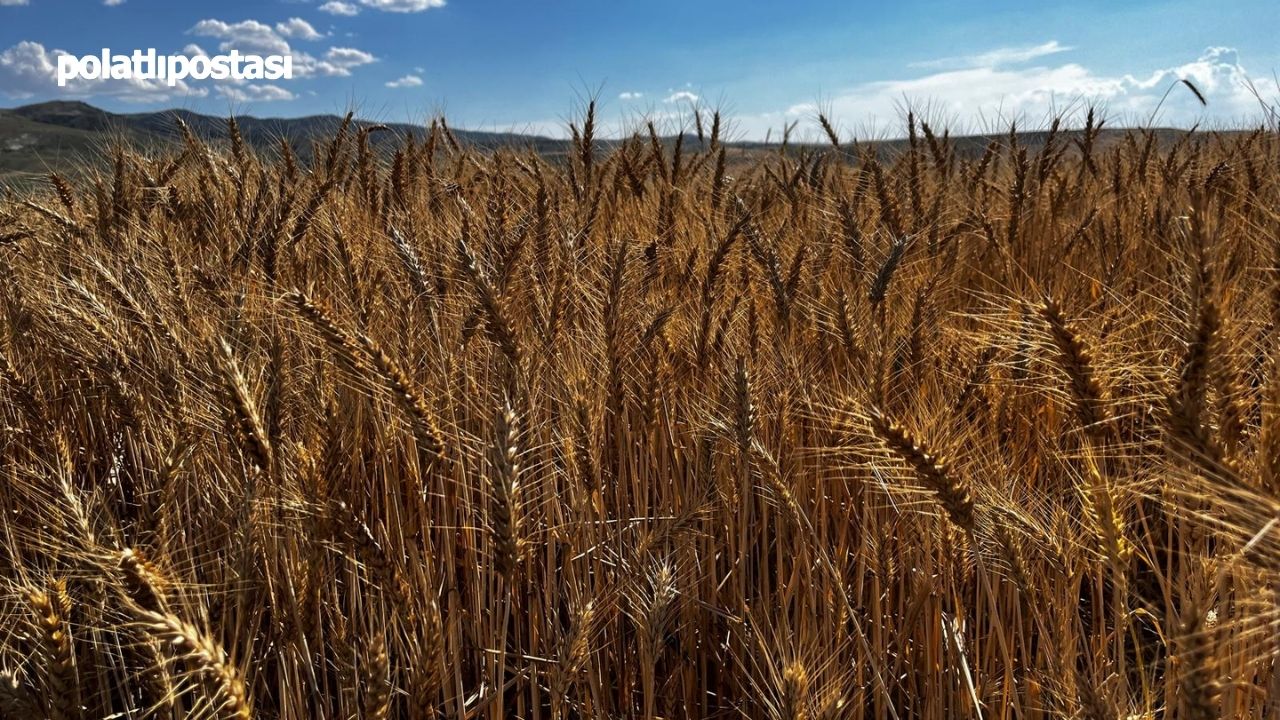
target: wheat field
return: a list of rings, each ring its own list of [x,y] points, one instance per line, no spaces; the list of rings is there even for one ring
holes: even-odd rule
[[[441,120],[387,154],[372,150],[379,127],[348,121],[304,163],[290,148],[255,153],[229,121],[225,138],[206,142],[188,131],[172,152],[110,148],[108,169],[75,182],[52,174],[44,187],[0,200],[0,716],[7,718],[1058,718],[1263,718],[1280,714],[1276,627],[1280,619],[1280,138],[1274,131],[1167,134],[1137,130],[1106,142],[1092,112],[1078,130],[1000,136],[976,154],[912,116],[901,152],[844,139],[824,117],[830,143],[743,151],[724,142],[719,114],[696,117],[696,135],[662,138],[652,125],[626,140],[602,142],[588,106],[563,157],[465,147]]]

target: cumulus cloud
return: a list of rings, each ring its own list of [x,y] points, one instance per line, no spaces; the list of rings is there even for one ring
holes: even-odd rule
[[[641,92],[624,91],[618,95],[618,98],[622,100],[630,100],[639,99],[643,97],[643,93]]]
[[[221,39],[219,50],[226,51],[236,49],[243,53],[266,55],[288,55],[291,49],[289,43],[269,25],[253,20],[230,23],[215,19],[203,19],[189,30],[190,34]]]
[[[377,61],[372,54],[359,49],[343,47],[332,47],[320,58],[292,48],[285,36],[289,34],[307,39],[306,30],[319,35],[309,23],[297,18],[293,18],[286,22],[278,24],[275,28],[254,20],[231,23],[215,19],[203,19],[190,29],[190,34],[220,39],[219,50],[225,52],[235,49],[243,53],[266,55],[292,55],[295,78],[314,76],[350,76],[351,69]]]
[[[138,79],[102,81],[72,79],[64,88],[57,85],[57,57],[69,53],[59,49],[46,49],[40,42],[22,41],[0,53],[0,93],[16,99],[28,98],[38,94],[51,94],[65,97],[112,96],[128,102],[146,103],[167,101],[174,98],[205,96],[208,90],[193,87],[180,80],[173,88],[168,86],[167,81]]]
[[[28,41],[22,41],[0,53],[0,84],[8,95],[21,98],[30,96],[38,91],[46,90],[51,86],[56,87],[56,58],[65,52],[57,50],[47,52],[42,44]]]
[[[355,48],[337,47],[333,47],[326,53],[325,58],[328,61],[345,66],[354,66],[374,62],[375,58],[372,54]]]
[[[361,5],[378,10],[387,12],[410,13],[421,12],[433,8],[442,7],[446,4],[444,0],[359,0]]]
[[[681,102],[685,102],[696,103],[700,97],[696,94],[689,91],[678,91],[672,93],[665,98],[664,98],[663,102],[669,104]]]
[[[423,85],[423,81],[421,77],[414,75],[407,75],[398,79],[384,83],[387,88],[398,88],[417,87]]]
[[[338,0],[330,0],[318,7],[318,11],[340,16],[356,16],[359,12],[359,8],[351,3]]]
[[[350,75],[350,69],[375,62],[376,58],[371,54],[360,49],[341,47],[331,47],[324,56],[323,60],[316,64],[317,69],[323,74],[345,76]]]
[[[1020,66],[1015,53],[1001,49],[971,57],[982,58],[985,65],[944,70],[914,78],[864,83],[842,91],[822,103],[822,110],[831,116],[866,126],[896,129],[905,105],[924,110],[932,122],[945,123],[957,131],[974,131],[997,128],[1017,119],[1024,127],[1043,122],[1049,113],[1077,110],[1090,103],[1102,107],[1116,124],[1146,124],[1159,106],[1156,123],[1185,126],[1198,122],[1236,123],[1243,119],[1256,119],[1261,111],[1254,91],[1273,101],[1280,98],[1280,88],[1272,78],[1252,79],[1241,64],[1234,48],[1210,47],[1194,61],[1137,75],[1098,73],[1078,63]],[[812,120],[820,109],[815,103],[802,103],[780,112],[738,118],[742,131],[753,137],[762,137],[768,129],[798,120]],[[1192,81],[1209,102],[1206,108],[1189,92],[1176,88],[1160,106],[1162,95],[1181,78]],[[1052,44],[1044,44],[1043,57]]]
[[[234,85],[220,85],[215,89],[218,94],[234,102],[264,102],[293,100],[296,96],[284,88],[270,84],[261,84],[245,83]]]
[[[285,21],[277,23],[275,26],[276,31],[282,36],[288,38],[294,38],[311,41],[322,39],[325,36],[320,33],[308,22],[298,17],[292,17]]]

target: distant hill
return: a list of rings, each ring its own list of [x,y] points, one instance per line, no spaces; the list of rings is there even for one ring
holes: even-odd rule
[[[0,110],[0,185],[24,184],[53,170],[70,176],[103,162],[102,148],[109,140],[126,140],[146,147],[180,141],[177,118],[181,118],[201,139],[220,142],[227,138],[227,119],[181,110],[117,114],[77,101],[54,101]],[[331,114],[293,118],[263,118],[236,116],[244,140],[260,152],[274,153],[284,138],[304,162],[310,159],[313,142],[331,137],[342,119]],[[485,149],[504,147],[530,148],[546,155],[560,155],[568,149],[567,141],[523,134],[453,130],[461,142]],[[416,124],[388,123],[388,131],[371,136],[375,147],[388,147],[412,133],[422,137],[427,129]],[[952,139],[961,154],[980,153],[995,136],[975,135]],[[732,145],[745,155],[778,147],[766,143],[740,142]],[[1045,132],[1019,133],[1019,140],[1033,150],[1044,142]],[[891,152],[906,147],[904,139],[874,142],[877,147]],[[1105,130],[1099,142],[1104,145],[1122,135],[1123,130]],[[1161,142],[1177,136],[1182,130],[1157,129]],[[692,148],[698,140],[688,135],[684,141]],[[361,120],[366,125],[381,124]]]
[[[0,182],[11,183],[33,176],[42,176],[51,171],[72,173],[88,164],[102,162],[101,149],[109,140],[125,140],[147,146],[180,141],[179,118],[204,140],[221,141],[227,138],[227,119],[182,110],[169,110],[145,113],[112,113],[80,101],[53,101],[8,109],[0,109]],[[331,137],[343,120],[333,114],[292,118],[266,119],[237,115],[237,123],[246,142],[259,151],[274,152],[286,139],[304,162],[310,158],[313,141]],[[529,135],[461,130],[453,130],[461,142],[482,148],[525,147],[548,153],[561,152],[566,146],[564,141]],[[377,146],[392,145],[412,133],[421,137],[427,132],[423,126],[388,122],[388,132],[374,134],[371,141]],[[384,124],[362,121],[365,125]]]
[[[82,163],[96,156],[104,136],[101,130],[76,125],[91,125],[89,116],[63,117],[70,123],[44,122],[38,112],[29,116],[20,108],[15,110],[0,110],[0,181],[7,182],[27,174],[45,172],[49,169],[60,169]]]

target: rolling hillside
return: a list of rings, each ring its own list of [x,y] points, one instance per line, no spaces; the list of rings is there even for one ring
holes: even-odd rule
[[[100,150],[114,140],[125,140],[140,148],[177,141],[180,135],[176,119],[180,118],[202,139],[216,144],[227,137],[227,119],[179,109],[142,113],[116,114],[79,101],[54,101],[0,110],[0,184],[21,187],[53,171],[73,177],[100,165],[105,155]],[[331,137],[342,119],[334,114],[291,118],[236,117],[243,137],[258,152],[273,155],[282,140],[287,140],[304,163],[310,160],[313,141]],[[531,135],[454,129],[454,134],[462,143],[482,149],[505,147],[532,148],[547,156],[561,155],[569,145],[569,141]],[[387,130],[370,136],[375,148],[392,148],[411,133],[421,136],[427,131],[424,126],[389,122]],[[958,154],[967,156],[980,154],[996,135],[973,135],[951,139]],[[774,144],[753,142],[732,143],[739,160],[748,160],[757,153],[778,147]],[[1019,142],[1034,151],[1044,143],[1045,131],[1019,133]],[[1104,130],[1097,140],[1099,147],[1105,147],[1125,133],[1121,129]],[[874,143],[878,148],[892,152],[904,147],[907,140],[883,140]],[[1180,135],[1183,131],[1162,128],[1155,131],[1161,144]],[[691,134],[685,137],[686,146],[691,148],[698,138]],[[676,137],[664,137],[664,144],[673,145]],[[610,148],[615,144],[605,140],[600,147]],[[1070,140],[1071,131],[1061,134]]]

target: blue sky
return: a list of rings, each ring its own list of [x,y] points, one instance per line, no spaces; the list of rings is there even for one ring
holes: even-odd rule
[[[1053,108],[1075,110],[1088,100],[1104,104],[1117,121],[1145,122],[1171,83],[1189,77],[1210,99],[1206,110],[1180,87],[1167,99],[1158,119],[1165,124],[1241,124],[1262,118],[1248,81],[1272,102],[1280,100],[1274,73],[1280,69],[1280,17],[1273,0],[1106,2],[1075,2],[1061,8],[1037,2],[726,2],[721,0],[624,2],[477,0],[268,0],[264,2],[143,0],[0,0],[0,106],[71,97],[123,112],[183,107],[206,112],[288,116],[356,110],[363,116],[385,120],[419,120],[443,109],[457,126],[560,134],[581,98],[596,92],[608,131],[622,132],[642,116],[673,126],[687,120],[692,104],[728,109],[739,137],[760,137],[796,120],[809,133],[817,108],[827,109],[849,135],[901,134],[900,107],[908,101],[961,132],[1019,119],[1024,126],[1042,124]],[[288,52],[305,72],[288,82],[189,83],[179,89],[121,81],[57,88],[53,71],[58,53],[95,54],[105,47],[124,52],[152,46],[163,53]]]

